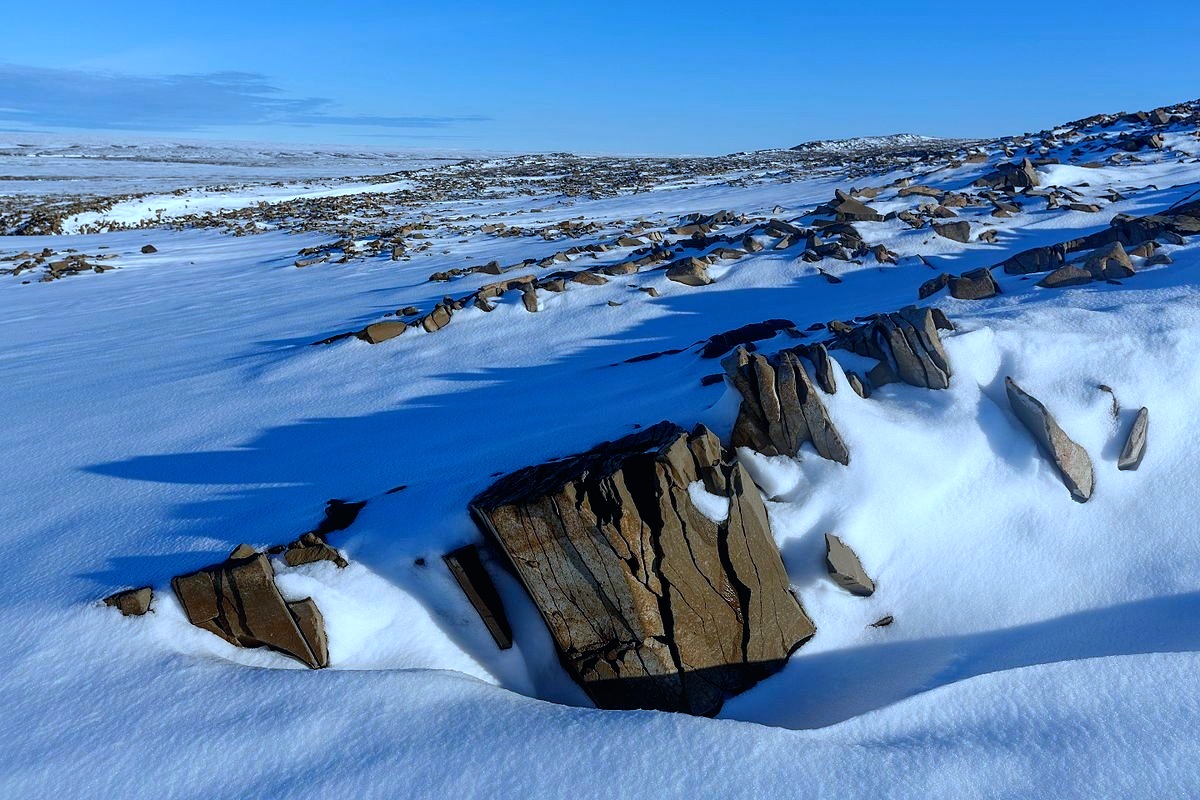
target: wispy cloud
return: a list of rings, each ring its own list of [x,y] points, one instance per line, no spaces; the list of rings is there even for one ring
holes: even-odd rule
[[[344,113],[330,98],[289,96],[261,74],[236,72],[150,76],[44,68],[0,63],[0,122],[35,124],[44,127],[100,130],[191,131],[222,127],[261,126],[339,126],[399,129],[434,129],[487,120],[483,116],[391,115]]]

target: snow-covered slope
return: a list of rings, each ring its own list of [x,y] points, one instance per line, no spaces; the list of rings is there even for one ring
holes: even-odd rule
[[[490,563],[514,626],[515,647],[499,651],[440,559],[449,549],[479,540],[465,503],[501,472],[575,452],[663,419],[729,434],[739,401],[733,388],[700,380],[722,369],[693,345],[746,323],[785,317],[798,329],[907,306],[930,277],[997,265],[1018,251],[1108,229],[1114,215],[1158,213],[1200,190],[1196,118],[1181,113],[1160,128],[1164,146],[1125,153],[1118,138],[1145,130],[1142,121],[1098,119],[1053,131],[863,168],[861,164],[745,162],[695,177],[670,164],[642,189],[568,193],[562,174],[623,187],[628,166],[547,157],[479,162],[414,176],[420,199],[389,183],[341,182],[336,194],[297,200],[293,187],[239,186],[174,220],[101,234],[0,237],[0,267],[32,266],[0,279],[0,375],[7,421],[1,428],[0,534],[5,545],[0,631],[9,649],[0,708],[0,796],[795,797],[1191,797],[1200,794],[1195,675],[1200,663],[1200,540],[1195,535],[1200,434],[1191,405],[1200,391],[1200,238],[1161,243],[1169,264],[1136,258],[1133,278],[1053,290],[995,269],[1000,295],[979,301],[930,296],[958,328],[943,337],[955,374],[945,392],[890,383],[863,400],[846,382],[857,357],[838,351],[837,392],[823,399],[853,455],[848,467],[819,458],[807,445],[795,458],[739,452],[763,492],[792,587],[819,628],[781,672],[728,702],[718,718],[595,710],[558,664],[546,629],[514,578]],[[718,229],[736,239],[770,217],[800,223],[839,188],[876,187],[876,212],[910,212],[931,198],[903,193],[904,180],[959,194],[1001,162],[1038,157],[1040,187],[1004,216],[981,204],[953,208],[973,233],[964,244],[894,218],[854,224],[868,246],[883,245],[895,264],[865,252],[805,261],[803,243],[709,264],[710,286],[688,287],[651,268],[558,292],[538,290],[535,314],[511,291],[489,312],[468,303],[438,332],[416,329],[374,346],[351,336],[320,347],[311,343],[471,293],[497,276],[475,272],[432,283],[428,276],[495,260],[521,275],[622,264],[641,249],[618,238],[678,227],[684,214],[731,210],[746,217]],[[332,667],[314,672],[273,651],[236,648],[189,624],[168,583],[172,576],[222,560],[235,545],[276,546],[315,526],[330,497],[369,502],[353,525],[329,538],[351,563],[276,567],[285,598],[313,597],[325,617]],[[1095,462],[1095,497],[1076,504],[1007,405],[1006,375],[1040,398]],[[844,593],[824,574],[824,532],[834,531],[857,551],[879,588],[867,600]],[[1117,471],[1116,458],[1134,411],[1150,408],[1150,445],[1138,471]],[[128,618],[97,601],[119,588],[153,585],[153,612]],[[51,262],[73,249],[107,268],[52,278]],[[328,253],[328,261],[297,269],[297,252]],[[793,344],[784,335],[758,344],[764,353]]]

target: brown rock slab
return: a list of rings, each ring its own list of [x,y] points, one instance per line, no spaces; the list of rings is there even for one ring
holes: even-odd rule
[[[1148,411],[1147,407],[1142,407],[1138,412],[1131,426],[1124,445],[1118,459],[1118,470],[1135,470],[1139,467],[1144,455],[1147,441],[1148,429]]]
[[[815,627],[789,589],[788,579],[770,531],[764,501],[739,464],[730,462],[713,433],[700,426],[691,434],[666,421],[572,457],[520,470],[503,478],[471,502],[472,516],[504,550],[551,632],[564,666],[600,708],[645,708],[714,715],[725,700],[781,668],[793,650],[813,635]],[[692,502],[690,488],[699,481],[706,491],[728,500],[728,512],[720,522],[707,518]]]
[[[1094,483],[1094,474],[1091,460],[1085,449],[1072,440],[1061,428],[1050,413],[1042,403],[1019,387],[1010,377],[1005,377],[1005,384],[1010,404],[1015,415],[1032,434],[1043,452],[1054,463],[1073,498],[1078,502],[1085,502],[1091,497]]]
[[[326,543],[318,536],[312,533],[307,533],[288,545],[283,554],[284,561],[287,565],[292,567],[324,560],[333,562],[338,568],[344,568],[349,564],[336,549]]]
[[[472,544],[457,549],[443,556],[443,561],[477,613],[499,648],[503,650],[511,648],[513,641],[511,627],[500,597],[490,576],[482,564],[477,547]]]
[[[827,532],[825,536],[826,548],[826,566],[830,575],[839,585],[856,596],[869,596],[875,592],[874,582],[866,573],[857,554],[837,536]]]
[[[409,326],[404,322],[388,320],[371,324],[364,329],[358,337],[371,344],[376,344],[396,337],[404,333]]]

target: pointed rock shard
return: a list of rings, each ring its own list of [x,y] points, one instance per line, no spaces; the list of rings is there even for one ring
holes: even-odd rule
[[[817,383],[826,394],[835,394],[837,389],[832,362],[827,350],[823,344],[817,344],[806,349],[806,354],[814,365]]]
[[[142,616],[149,610],[152,598],[152,590],[150,586],[140,588],[121,591],[104,598],[104,603],[109,606],[115,607],[125,616]]]
[[[1042,403],[1019,387],[1010,377],[1005,377],[1005,385],[1012,410],[1025,427],[1032,433],[1040,448],[1053,461],[1072,496],[1078,502],[1086,502],[1092,495],[1094,480],[1092,463],[1085,449],[1069,438]]]
[[[857,555],[837,536],[827,533],[825,537],[827,551],[826,556],[826,565],[829,573],[835,582],[854,595],[863,597],[870,596],[875,590],[875,585],[864,569]]]
[[[1147,441],[1148,427],[1148,410],[1145,406],[1138,411],[1118,460],[1118,470],[1135,470],[1139,467],[1143,457]]]
[[[732,447],[748,447],[766,455],[782,455],[795,456],[804,442],[810,441],[822,457],[844,464],[849,463],[849,452],[823,404],[817,391],[794,350],[784,350],[770,360],[759,354],[749,354],[740,346],[735,353],[722,362],[733,385],[743,397],[731,439]]]
[[[711,432],[699,425],[691,434],[667,421],[572,457],[520,470],[503,478],[471,502],[471,513],[482,529],[502,547],[549,628],[565,666],[598,706],[605,708],[649,708],[712,715],[724,701],[782,667],[793,650],[813,635],[815,627],[789,589],[788,579],[769,528],[764,501],[739,464],[731,462]],[[691,488],[697,482],[729,503],[725,520],[716,523],[693,505]]]
[[[483,565],[476,545],[468,545],[457,549],[443,556],[443,560],[491,635],[499,649],[504,650],[511,648],[513,642],[511,627],[500,597],[490,576]]]
[[[190,622],[240,647],[268,647],[293,657],[314,669],[328,666],[327,648],[323,645],[324,637],[323,622],[315,607],[302,609],[304,627],[290,604],[285,601],[275,585],[273,570],[267,555],[254,553],[247,545],[240,545],[224,563],[172,578],[172,586]]]

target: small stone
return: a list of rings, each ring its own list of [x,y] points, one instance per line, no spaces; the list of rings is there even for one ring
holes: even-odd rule
[[[1143,458],[1147,441],[1148,425],[1148,411],[1147,407],[1142,407],[1138,412],[1132,425],[1123,448],[1118,459],[1118,470],[1137,470]]]
[[[146,244],[141,248],[140,252],[143,254],[152,254],[158,252],[156,247],[151,244]]]
[[[841,586],[854,595],[865,597],[874,593],[875,585],[864,569],[859,558],[850,547],[834,534],[826,533],[825,538],[827,551],[826,556],[826,566],[831,577]]]
[[[879,628],[890,626],[894,621],[894,617],[891,615],[887,615],[870,624],[870,627]]]
[[[118,609],[124,616],[142,616],[149,610],[152,598],[152,590],[150,586],[126,590],[115,593],[105,598],[103,602],[107,605]]]

